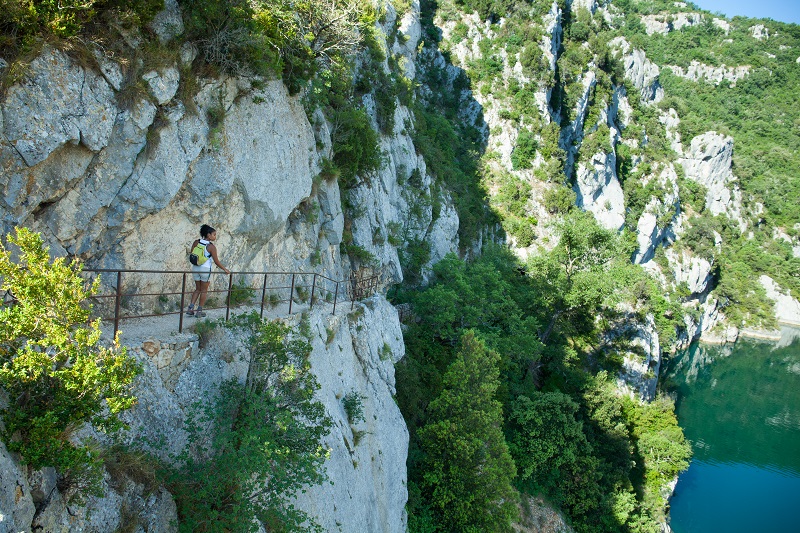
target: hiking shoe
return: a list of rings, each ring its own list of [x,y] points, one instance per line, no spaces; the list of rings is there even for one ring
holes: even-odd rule
[[[186,315],[190,316],[194,316],[195,315],[195,311],[193,307],[191,306],[187,309],[186,314]]]
[[[201,310],[203,309],[199,309],[195,311],[193,316],[200,318],[205,317],[206,315],[206,313]]]

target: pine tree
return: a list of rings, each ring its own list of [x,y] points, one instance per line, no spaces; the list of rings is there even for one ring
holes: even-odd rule
[[[443,378],[444,387],[441,393],[429,406],[430,413],[429,422],[419,432],[424,457],[421,490],[441,531],[477,532],[507,531],[516,515],[515,492],[511,484],[515,474],[515,467],[502,432],[502,407],[495,397],[499,382],[499,354],[486,349],[484,342],[476,337],[474,331],[468,331],[462,337],[460,350]]]

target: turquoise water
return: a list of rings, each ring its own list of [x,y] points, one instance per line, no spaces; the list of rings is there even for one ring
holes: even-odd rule
[[[669,365],[665,382],[666,387],[678,395],[676,410],[679,422],[693,447],[694,457],[688,470],[681,475],[670,503],[670,525],[675,533],[753,532],[768,533],[800,533],[800,331],[784,329],[784,338],[779,344],[745,340],[725,347],[699,345],[677,355]]]

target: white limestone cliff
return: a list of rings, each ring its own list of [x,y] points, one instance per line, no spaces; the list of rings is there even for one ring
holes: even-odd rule
[[[784,291],[773,279],[766,275],[759,276],[759,281],[766,291],[767,297],[775,303],[775,314],[778,322],[794,326],[800,326],[800,302],[789,294],[788,291]]]
[[[633,262],[640,264],[649,261],[655,253],[656,248],[666,240],[674,241],[679,210],[679,201],[677,181],[677,175],[673,166],[669,164],[660,169],[657,175],[645,177],[645,183],[655,180],[662,195],[651,197],[637,223],[637,240],[638,248],[633,257]]]
[[[674,14],[666,14],[644,15],[641,17],[641,21],[645,28],[648,35],[657,34],[665,34],[674,31],[678,31],[683,28],[697,25],[702,23],[704,19],[703,14],[692,12],[681,12]]]
[[[732,173],[733,139],[715,132],[709,131],[692,139],[689,147],[685,150],[684,157],[678,160],[683,167],[686,177],[703,185],[707,188],[706,207],[713,215],[726,213],[732,220],[739,222],[740,227],[744,224],[741,214],[741,195],[736,178]]]
[[[748,65],[733,67],[728,67],[724,65],[717,67],[706,65],[695,60],[693,60],[687,68],[674,65],[664,65],[664,68],[669,68],[676,75],[694,81],[698,81],[702,80],[718,85],[723,81],[728,81],[731,87],[735,86],[738,81],[749,75],[751,67]]]
[[[617,37],[608,42],[615,54],[621,54],[625,69],[625,76],[640,92],[642,101],[646,103],[657,103],[664,98],[664,92],[658,80],[660,72],[659,67],[648,59],[643,50],[633,49],[624,37]]]
[[[627,339],[622,348],[618,349],[623,358],[622,367],[617,376],[617,386],[618,390],[640,401],[652,401],[655,396],[661,364],[661,350],[658,333],[652,316],[648,315],[643,323],[631,315],[626,315],[608,337],[610,341],[620,337]],[[630,313],[632,309],[622,309],[623,313]]]
[[[318,111],[309,118],[299,97],[290,95],[280,80],[265,81],[259,90],[236,78],[201,79],[198,93],[190,100],[178,92],[181,68],[192,60],[197,50],[184,46],[179,63],[137,73],[143,93],[122,92],[131,67],[96,51],[97,66],[78,63],[56,48],[45,47],[21,81],[9,87],[0,103],[0,229],[4,235],[20,224],[42,232],[53,255],[79,257],[88,268],[186,270],[185,248],[205,222],[217,227],[221,261],[234,271],[315,271],[340,280],[350,272],[351,262],[340,250],[346,223],[340,184],[320,178],[321,159],[331,157],[330,125]],[[326,335],[315,339],[314,368],[323,386],[323,400],[338,422],[327,442],[333,451],[327,468],[335,485],[316,488],[297,501],[331,531],[404,531],[407,431],[394,400],[393,363],[403,356],[398,317],[381,297],[362,308],[363,315],[352,320],[312,315],[312,324]],[[348,228],[355,242],[376,256],[384,284],[402,280],[397,241],[418,239],[430,246],[430,264],[459,249],[458,216],[446,192],[421,209],[402,183],[413,175],[420,177],[418,196],[434,197],[435,186],[413,141],[413,115],[398,102],[394,130],[379,139],[386,163],[368,182],[350,192],[358,208]],[[187,399],[210,394],[224,377],[242,377],[242,361],[233,346],[221,355],[210,348],[198,351],[196,341],[156,339],[134,353],[146,363],[139,405],[131,415],[131,425],[138,434],[179,429]],[[175,519],[174,503],[167,492],[145,497],[141,486],[107,484],[107,495],[67,514],[63,498],[45,502],[37,494],[52,488],[52,476],[40,475],[34,483],[8,454],[0,454],[4,492],[0,496],[0,514],[14,518],[10,531],[29,530],[33,520],[48,530],[62,530],[68,522],[85,531],[102,531],[92,524],[105,519],[113,531],[124,501],[153,523],[148,530],[169,531]],[[400,37],[385,46],[401,56],[403,76],[415,78],[421,27],[417,0],[398,22]],[[365,435],[355,446],[352,429],[342,420],[337,397],[345,388],[362,392],[368,419],[355,429]],[[181,30],[176,1],[170,0],[150,28],[165,43]],[[161,291],[181,282],[154,276],[133,282],[131,289]],[[171,450],[179,449],[185,437],[180,430],[171,432]],[[328,345],[326,327],[335,331],[335,342]],[[482,115],[476,103],[471,109],[477,120]],[[389,3],[386,14],[397,17]]]
[[[366,531],[401,533],[405,531],[407,428],[395,400],[394,363],[404,356],[404,345],[396,310],[382,296],[374,296],[349,311],[349,306],[333,316],[329,306],[317,306],[308,315],[313,349],[309,361],[321,387],[317,393],[334,425],[322,444],[331,451],[324,468],[330,482],[308,488],[294,502],[327,531]],[[184,425],[191,405],[199,399],[213,399],[223,381],[233,379],[244,384],[248,374],[249,353],[238,333],[217,328],[201,349],[196,335],[169,333],[177,325],[159,318],[126,324],[122,339],[132,347],[131,353],[144,367],[136,385],[137,405],[123,415],[131,429],[125,436],[131,440],[164,443],[152,451],[164,459],[179,452],[186,444]],[[53,468],[30,472],[0,446],[0,531],[64,531],[105,532],[117,530],[133,517],[149,531],[176,532],[177,511],[172,496],[162,488],[149,489],[133,479],[106,474],[103,482],[104,496],[88,496],[84,505],[71,500],[57,488]],[[365,419],[351,424],[340,399],[349,392],[361,396]],[[302,317],[296,314],[284,320],[297,327]]]

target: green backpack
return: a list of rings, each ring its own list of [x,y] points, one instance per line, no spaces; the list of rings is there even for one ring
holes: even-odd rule
[[[207,244],[201,244],[198,240],[198,244],[193,248],[189,257],[189,260],[192,265],[200,266],[206,263],[209,258],[206,255],[206,250]]]

